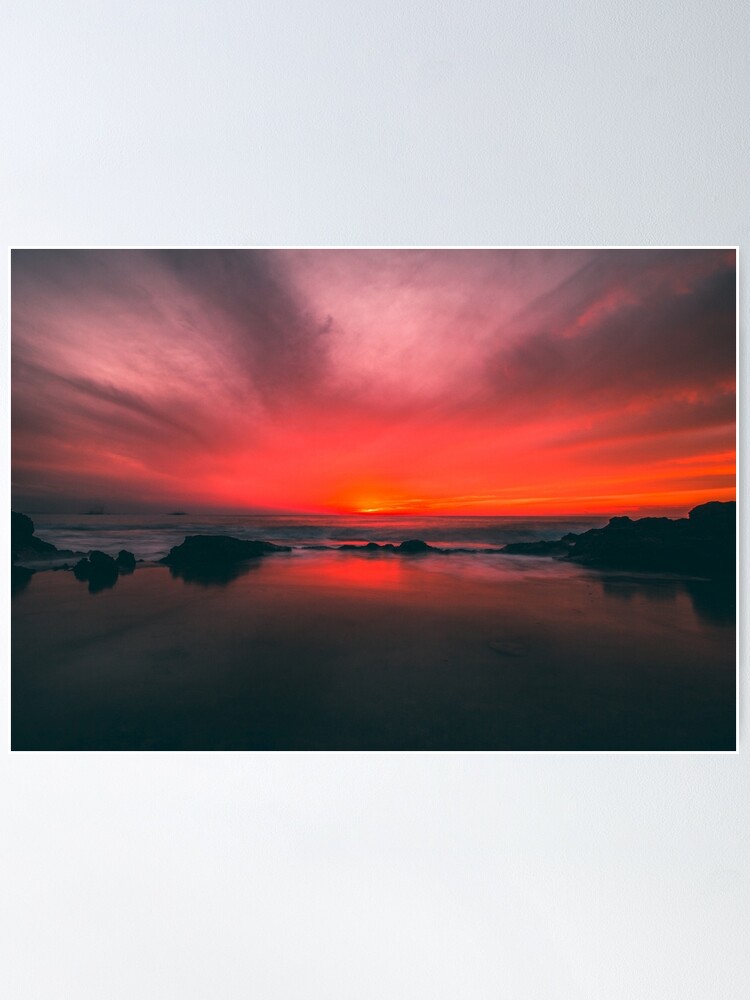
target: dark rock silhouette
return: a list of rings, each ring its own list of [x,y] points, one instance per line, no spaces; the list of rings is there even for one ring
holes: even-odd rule
[[[397,545],[390,543],[379,544],[374,542],[369,542],[365,544],[356,544],[348,543],[338,546],[338,551],[383,552],[392,552],[400,554],[414,554],[426,552],[447,553],[455,550],[442,549],[431,546],[422,540],[415,539],[405,541]]]
[[[522,542],[508,544],[498,551],[505,553],[526,555],[549,556],[560,558],[564,558],[568,556],[572,542],[577,536],[569,534],[558,540],[550,541]]]
[[[91,573],[91,563],[86,559],[80,559],[73,568],[73,576],[75,576],[76,580],[88,580]]]
[[[375,552],[388,551],[394,551],[394,546],[390,543],[380,544],[373,542],[369,542],[365,544],[345,543],[336,547],[336,550],[341,551]],[[328,546],[322,546],[319,548],[328,549]]]
[[[12,510],[11,515],[11,547],[13,560],[28,558],[41,558],[57,555],[60,550],[50,543],[45,542],[35,536],[34,522],[27,516]]]
[[[81,557],[72,569],[77,579],[88,582],[90,592],[96,592],[115,585],[120,572],[129,573],[134,571],[136,564],[134,554],[122,549],[116,559],[100,551],[92,550],[86,558],[82,553],[61,549],[36,537],[33,521],[27,516],[12,510],[11,517],[12,578],[12,592],[16,593],[28,584],[33,568],[16,565],[16,561],[53,564],[62,559]],[[61,568],[69,568],[66,562]]]
[[[303,548],[314,550],[328,550],[361,552],[407,554],[429,553],[449,556],[464,554],[492,554],[499,553],[506,550],[496,547],[455,547],[445,548],[433,546],[419,539],[405,541],[397,545],[390,543],[379,544],[373,541],[364,544],[348,543],[333,547],[325,545],[310,545]],[[520,553],[522,549],[527,554],[555,554],[559,551],[562,555],[568,552],[566,547],[557,542],[543,542],[541,543],[526,543],[513,550]],[[546,550],[550,546],[550,553]],[[543,548],[538,550],[538,545]]]
[[[74,558],[81,554],[66,550],[60,550],[55,546],[36,537],[34,524],[30,517],[18,512],[11,511],[11,595],[18,594],[27,586],[37,564],[48,564],[52,566],[55,562],[65,558]],[[21,565],[28,562],[33,566]]]
[[[32,520],[27,516],[19,512],[11,511],[11,534],[13,547],[20,542],[31,538],[34,533],[34,525]]]
[[[732,502],[725,502],[711,501],[692,509],[688,515],[688,519],[692,525],[705,531],[714,531],[718,533],[731,531],[735,532],[736,514],[736,504]]]
[[[83,554],[70,550],[59,549],[55,546],[36,537],[34,523],[29,517],[11,510],[11,544],[12,562],[41,562],[58,560],[64,558],[74,558]]]
[[[407,554],[421,553],[423,552],[434,551],[433,547],[421,540],[417,539],[413,539],[402,542],[394,551]]]
[[[395,545],[391,542],[384,542],[381,546],[376,542],[368,542],[364,545],[356,545],[351,542],[338,546],[338,552],[396,552],[406,555],[418,552],[449,552],[451,549],[437,549],[418,538],[411,538],[408,542],[403,542],[399,545]]]
[[[714,578],[734,576],[736,558],[735,503],[714,501],[694,508],[687,518],[676,519],[649,517],[633,520],[626,516],[612,518],[605,527],[590,530],[581,534],[569,534],[556,541],[508,544],[502,551],[510,554],[547,555],[597,567],[626,569],[645,572],[670,572]]]
[[[118,565],[112,557],[98,550],[92,550],[89,554],[88,559],[82,559],[75,565],[73,572],[77,579],[88,582],[90,592],[94,593],[114,586],[117,581],[119,573]]]
[[[82,558],[73,568],[73,572],[76,578],[83,581],[88,580],[90,573],[90,564],[87,558]]]
[[[121,550],[116,557],[116,562],[119,572],[124,573],[132,573],[136,567],[136,560],[134,555],[130,552],[126,550]]]
[[[11,596],[16,595],[26,588],[34,573],[34,570],[25,567],[12,564],[11,569]]]
[[[168,555],[159,561],[169,566],[174,575],[199,582],[228,582],[238,574],[238,568],[243,562],[276,552],[286,552],[291,551],[290,547],[257,540],[243,540],[223,535],[196,535],[186,537],[181,545],[173,547]]]
[[[115,563],[115,561],[113,557],[99,550],[91,550],[89,553],[89,561],[95,568],[106,568],[111,569]]]

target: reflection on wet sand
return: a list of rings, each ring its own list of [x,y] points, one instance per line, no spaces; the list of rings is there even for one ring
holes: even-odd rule
[[[28,568],[13,564],[11,567],[11,597],[21,593],[29,584],[33,575],[34,571]]]
[[[733,595],[697,581],[604,574],[543,560],[488,557],[327,553],[279,554],[244,566],[238,576],[220,579],[173,578],[165,567],[141,568],[92,600],[68,572],[40,572],[13,604],[12,740],[14,748],[295,749],[725,749],[734,748],[735,687]]]
[[[736,596],[734,580],[716,580],[680,579],[661,577],[615,576],[607,574],[600,577],[600,582],[605,593],[616,600],[631,602],[635,595],[644,595],[652,602],[674,602],[680,594],[688,594],[695,614],[709,625],[734,625],[736,617]]]
[[[232,582],[249,573],[259,566],[259,560],[245,562],[227,565],[201,566],[197,567],[183,566],[173,566],[169,567],[170,576],[189,584],[196,584],[202,587],[225,587]]]

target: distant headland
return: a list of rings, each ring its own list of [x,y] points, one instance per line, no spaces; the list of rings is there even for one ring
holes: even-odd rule
[[[509,544],[502,549],[507,554],[549,556],[595,567],[648,572],[666,572],[715,578],[733,576],[736,568],[736,502],[711,501],[691,509],[687,518],[646,517],[634,520],[627,516],[613,517],[604,528],[595,528],[580,534],[570,533],[557,540]]]

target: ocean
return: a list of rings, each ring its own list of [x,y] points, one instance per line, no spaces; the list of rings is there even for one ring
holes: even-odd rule
[[[335,548],[341,545],[372,542],[397,544],[410,539],[420,539],[436,547],[461,549],[464,553],[499,548],[509,543],[556,539],[570,532],[580,532],[607,524],[608,516],[556,517],[438,516],[423,517],[395,515],[268,515],[246,514],[167,515],[119,514],[32,514],[37,536],[59,548],[85,552],[96,549],[115,556],[121,548],[132,552],[138,560],[155,561],[164,556],[188,534],[222,534],[244,539],[256,539],[290,546],[295,549]]]

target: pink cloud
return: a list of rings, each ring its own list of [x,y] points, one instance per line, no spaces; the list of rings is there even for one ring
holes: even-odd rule
[[[729,472],[712,473],[701,457],[733,450],[735,351],[734,259],[725,251],[340,251],[25,251],[13,253],[12,296],[14,501],[23,509],[77,509],[96,500],[127,509],[178,504],[239,509],[316,509],[357,507],[365,495],[440,509],[501,510],[527,500],[552,510],[593,497],[636,495],[682,509],[710,489],[732,490]]]

